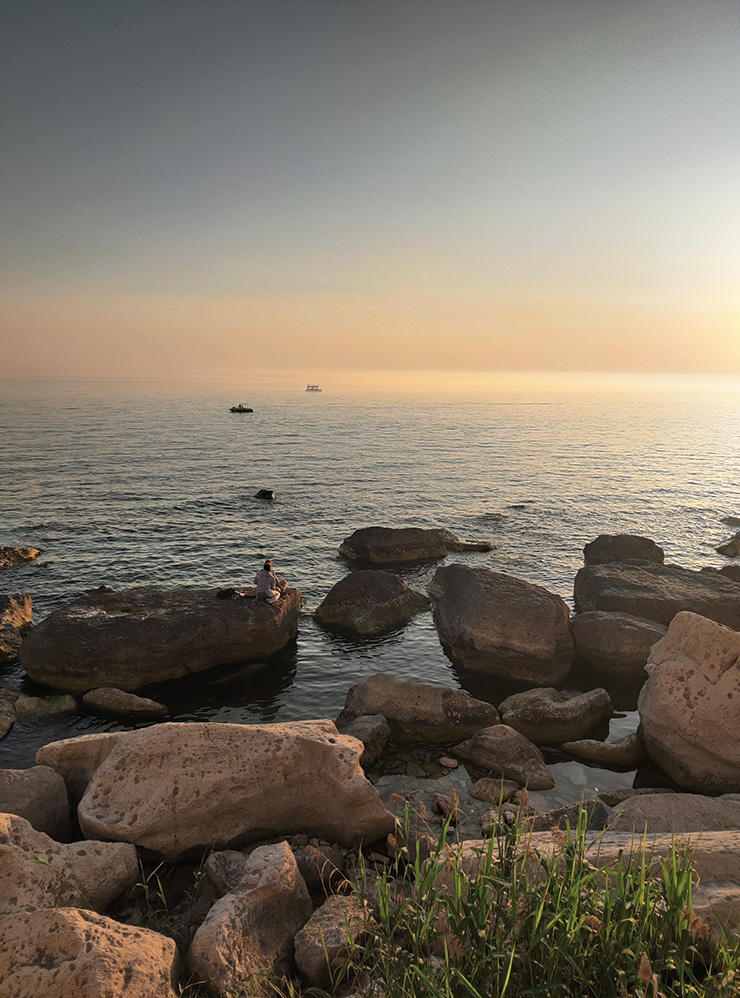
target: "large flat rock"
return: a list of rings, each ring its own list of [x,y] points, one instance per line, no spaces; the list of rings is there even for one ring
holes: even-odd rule
[[[217,599],[215,591],[189,590],[168,591],[145,589],[117,592],[102,587],[88,593],[50,615],[29,634],[20,648],[20,661],[27,674],[36,681],[66,690],[85,690],[107,686],[130,690],[155,682],[171,679],[219,665],[264,658],[280,650],[295,636],[301,599],[299,590],[292,589],[274,606],[251,598]]]
[[[614,563],[586,566],[577,573],[574,593],[577,612],[590,611],[617,611],[668,625],[678,612],[687,610],[716,621],[736,630],[740,630],[740,584],[716,572],[693,571],[676,565],[644,563]]]
[[[449,530],[434,528],[394,528],[373,526],[356,530],[342,542],[338,551],[347,558],[376,564],[392,564],[441,558],[451,551],[491,551],[497,546],[490,541],[464,542]]]

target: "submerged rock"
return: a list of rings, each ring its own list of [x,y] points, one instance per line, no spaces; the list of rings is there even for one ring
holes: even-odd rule
[[[10,567],[34,559],[42,552],[38,549],[27,547],[0,546],[0,569]]]
[[[545,684],[561,682],[570,670],[573,658],[573,642],[568,627],[569,609],[561,598],[545,589],[508,575],[452,563],[438,569],[428,591],[437,598],[434,616],[441,642],[453,661],[473,670],[494,674],[518,681]]]
[[[442,529],[367,527],[356,530],[342,542],[338,551],[347,558],[379,564],[389,564],[441,558],[451,551],[493,551],[497,545],[489,541],[465,542],[448,530]]]
[[[360,570],[352,573],[334,585],[315,612],[315,618],[324,625],[363,636],[383,634],[404,624],[414,615],[428,608],[431,602],[424,594],[414,591],[399,577],[383,570]]]
[[[627,681],[644,680],[646,676],[645,667],[651,647],[666,634],[667,629],[665,625],[626,613],[598,611],[588,611],[577,615],[570,621],[570,629],[574,640],[576,654],[598,670],[614,679]]]
[[[606,690],[598,689],[583,693],[576,691],[560,691],[554,688],[536,688],[507,697],[499,706],[502,723],[516,729],[536,744],[555,744],[584,737],[599,723],[611,717],[613,709],[610,697]]]
[[[218,665],[264,658],[280,650],[295,636],[301,599],[299,590],[291,589],[275,606],[252,599],[219,600],[213,591],[186,590],[168,591],[146,589],[115,592],[101,586],[51,614],[29,634],[19,649],[22,667],[36,681],[71,691],[107,686],[131,690],[147,684],[179,677]]]
[[[618,534],[620,535],[601,535],[584,547],[584,561],[586,565],[603,564],[615,562],[646,561],[663,564],[664,560],[664,551],[651,539],[636,535]]]

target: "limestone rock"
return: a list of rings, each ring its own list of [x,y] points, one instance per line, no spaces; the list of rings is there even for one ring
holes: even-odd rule
[[[90,691],[83,696],[82,701],[85,706],[113,716],[162,716],[167,713],[167,707],[163,704],[151,699],[138,696],[119,689],[108,687],[102,687]]]
[[[18,547],[0,546],[0,568],[4,568],[11,567],[17,564],[35,559],[41,552],[37,549],[29,547]]]
[[[729,557],[735,557],[740,556],[740,530],[728,541],[715,548],[717,552]]]
[[[475,799],[490,803],[496,804],[509,801],[517,792],[519,788],[517,781],[484,777],[477,780],[471,785],[470,796]]]
[[[352,573],[334,585],[315,612],[315,618],[323,625],[363,636],[382,634],[404,625],[412,616],[428,608],[431,602],[424,594],[414,591],[399,577],[383,570],[360,570]]]
[[[16,717],[16,712],[15,705],[20,694],[19,690],[4,683],[0,682],[0,738],[4,737],[14,722]]]
[[[440,743],[444,744],[466,737],[478,730],[499,722],[499,714],[493,705],[475,699],[465,692],[428,684],[406,682],[386,673],[378,673],[349,689],[344,708],[336,722],[341,728],[355,718],[367,714],[384,714],[395,737],[402,741]]]
[[[36,760],[39,765],[48,766],[61,775],[65,782],[71,802],[75,808],[85,792],[94,772],[107,757],[122,733],[118,732],[104,732],[53,742],[41,747],[36,754]]]
[[[378,759],[384,750],[391,736],[391,728],[385,716],[381,714],[373,715],[360,715],[340,723],[340,719],[337,720],[337,728],[343,733],[358,739],[364,744],[364,750],[360,758],[360,764],[366,770]]]
[[[679,566],[644,563],[612,564],[581,567],[575,579],[575,605],[578,613],[597,610],[622,612],[668,625],[677,613],[687,610],[716,621],[736,630],[740,629],[740,585],[718,572],[693,571]]]
[[[616,806],[609,821],[609,829],[614,832],[635,832],[641,835],[647,826],[648,833],[669,832],[683,833],[692,832],[740,830],[740,801],[682,793],[635,796]]]
[[[310,892],[322,892],[326,894],[338,889],[343,879],[342,871],[347,853],[345,849],[315,840],[317,844],[308,843],[303,846],[294,846],[293,851],[300,872]]]
[[[260,977],[267,974],[283,975],[291,971],[294,937],[311,915],[312,904],[290,848],[285,841],[274,845],[259,847],[249,856],[239,887],[217,901],[196,933],[190,948],[188,962],[196,978],[207,982],[209,988],[221,995],[232,994],[267,995],[273,993]]]
[[[452,751],[455,755],[497,775],[517,782],[518,786],[525,786],[532,790],[547,790],[555,786],[555,782],[545,765],[543,755],[536,746],[523,735],[507,725],[499,724],[476,732],[471,738],[454,747]]]
[[[29,634],[21,646],[20,658],[23,668],[36,681],[71,691],[107,686],[131,690],[150,683],[171,679],[218,665],[264,658],[278,651],[296,635],[300,593],[295,589],[287,589],[287,595],[274,605],[250,599],[218,600],[214,591],[179,590],[169,591],[142,589],[116,593],[101,586],[51,614]]]
[[[428,590],[437,598],[434,618],[442,644],[452,660],[474,670],[495,674],[519,681],[545,684],[561,682],[570,670],[573,657],[573,643],[568,627],[569,609],[561,598],[543,588],[504,574],[452,563],[438,569]]]
[[[257,725],[210,723],[164,723],[133,731],[117,733],[111,743],[78,746],[79,738],[46,746],[36,757],[64,773],[70,759],[86,762],[96,750],[101,758],[78,807],[79,824],[85,836],[131,842],[172,860],[210,848],[219,848],[299,831],[350,846],[386,835],[394,825],[393,817],[382,804],[377,790],[366,780],[358,761],[363,745],[355,739],[339,733],[332,722],[323,720]]]
[[[60,905],[85,907],[101,910],[125,889],[133,887],[139,873],[136,849],[131,844],[94,841],[61,844],[35,829],[23,818],[10,814],[0,814],[0,915]]]
[[[57,714],[77,709],[77,701],[71,695],[57,695],[45,697],[32,697],[21,693],[16,701],[15,706],[17,717],[27,717]]]
[[[613,712],[611,700],[606,690],[598,689],[583,693],[576,691],[560,691],[554,688],[534,688],[508,697],[498,706],[502,722],[520,732],[536,744],[550,744],[582,738],[602,721],[610,717]]]
[[[602,564],[615,562],[648,561],[660,564],[664,563],[664,551],[653,540],[637,535],[618,534],[620,535],[601,535],[584,547],[584,561],[586,565]]]
[[[601,801],[591,800],[592,801],[578,802],[548,811],[534,816],[527,821],[527,830],[535,832],[546,831],[553,828],[566,830],[569,825],[574,833],[580,821],[585,821],[586,830],[600,830],[606,827],[610,818],[610,809],[604,805]]]
[[[740,792],[740,634],[696,614],[685,612],[677,615],[664,638],[653,647],[647,668],[648,678],[641,690],[638,702],[642,735],[649,755],[680,787],[698,793]]]
[[[325,987],[329,986],[332,973],[339,969],[349,957],[350,941],[356,941],[364,934],[367,916],[364,905],[352,894],[331,896],[316,910],[295,937],[295,958],[298,969],[312,986]]]
[[[628,681],[638,680],[643,681],[646,677],[645,666],[652,645],[662,638],[668,629],[664,625],[626,613],[616,612],[591,611],[578,614],[570,622],[570,629],[574,640],[576,655],[583,659],[596,669],[614,679]]]
[[[0,598],[0,663],[14,661],[18,656],[23,637],[31,627],[32,611],[32,603],[31,596],[27,594],[18,594],[6,595],[2,594]]]
[[[441,558],[451,551],[489,551],[495,549],[493,542],[463,542],[448,530],[439,529],[369,527],[356,530],[342,542],[338,551],[347,558],[379,564],[390,564]]]
[[[175,941],[146,929],[132,927],[87,910],[72,908],[49,908],[19,914],[7,915],[0,919],[0,981],[3,995],[14,998],[100,998],[118,996],[129,998],[176,998],[177,954]]]
[[[576,758],[596,764],[603,768],[614,769],[635,769],[645,758],[645,748],[640,734],[636,732],[617,740],[609,742],[590,739],[583,739],[565,742],[560,745],[560,749]]]
[[[209,853],[205,866],[207,874],[217,891],[221,896],[237,889],[244,875],[246,865],[249,857],[243,852],[236,850],[221,850]]]
[[[24,770],[0,769],[0,813],[17,815],[27,820],[35,830],[42,832],[58,841],[68,841],[71,829],[70,816],[70,804],[63,778],[51,768],[44,766],[35,766]]]

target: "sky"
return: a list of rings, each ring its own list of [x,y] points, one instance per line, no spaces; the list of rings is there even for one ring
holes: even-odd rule
[[[650,375],[740,376],[740,2],[734,0],[25,0],[4,0],[0,25],[0,378],[251,379],[271,373],[311,381],[344,371],[366,379],[369,372],[429,372],[435,379],[463,372],[611,372]]]

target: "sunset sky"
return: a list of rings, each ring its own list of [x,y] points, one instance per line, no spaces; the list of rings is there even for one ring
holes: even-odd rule
[[[663,373],[740,376],[740,2],[730,0],[5,0],[1,17],[0,290],[0,378],[248,378],[261,372],[299,372],[308,380],[336,371],[511,371]]]

